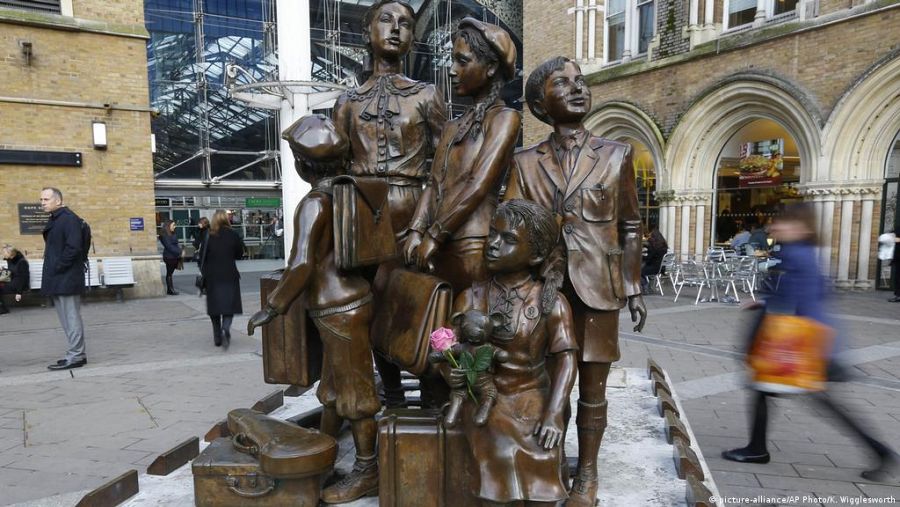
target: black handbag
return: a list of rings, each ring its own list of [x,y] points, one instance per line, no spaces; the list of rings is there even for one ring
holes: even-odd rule
[[[195,284],[196,288],[200,290],[201,296],[205,290],[205,279],[202,272],[205,263],[208,246],[208,242],[209,236],[207,232],[204,239],[200,244],[201,252],[201,256],[199,266],[200,273],[195,277]]]

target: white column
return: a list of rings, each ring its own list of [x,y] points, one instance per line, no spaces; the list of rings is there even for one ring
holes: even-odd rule
[[[839,243],[838,261],[837,280],[849,280],[849,275],[850,253],[853,209],[854,201],[850,200],[844,200],[841,204],[841,217]]]
[[[74,16],[73,5],[72,0],[61,0],[60,5],[60,13],[62,16],[66,16],[70,17]]]
[[[632,53],[633,53],[632,48],[636,46],[636,36],[634,28],[634,18],[636,14],[636,5],[635,0],[626,0],[625,7],[625,27],[624,36],[625,44],[622,57],[622,62],[630,62]]]
[[[704,24],[709,25],[714,24],[714,0],[705,0],[705,9]]]
[[[588,23],[588,44],[587,59],[590,61],[594,61],[596,57],[596,32],[597,0],[589,0]]]
[[[680,253],[677,249],[674,242],[675,238],[676,226],[676,209],[674,205],[670,203],[670,205],[666,207],[667,217],[667,225],[666,238],[668,243],[672,246],[674,251],[680,255]]]
[[[823,201],[814,201],[813,204],[815,210],[818,235],[820,239],[819,245],[817,248],[817,252],[819,264],[824,272],[825,259],[824,236],[824,220]]]
[[[576,38],[575,43],[575,59],[581,61],[584,57],[583,47],[584,29],[584,0],[576,0],[575,22],[576,26],[575,35]]]
[[[309,0],[277,0],[278,38],[278,63],[280,80],[311,80],[311,57],[309,7]],[[280,153],[284,222],[284,236],[285,252],[289,252],[293,244],[293,218],[295,210],[301,199],[311,187],[299,177],[294,168],[294,159],[287,141],[280,140]],[[307,96],[303,94],[293,94],[293,107],[288,100],[283,100],[280,115],[280,129],[285,129],[308,112],[308,103]],[[285,255],[286,262],[289,255]]]
[[[858,254],[857,281],[861,282],[869,280],[869,266],[872,226],[874,203],[868,194],[861,204],[861,219],[858,244]]]
[[[767,15],[766,11],[768,0],[757,0],[757,9],[756,14],[754,20],[754,25],[759,26],[764,24]]]
[[[697,26],[699,15],[699,0],[691,0],[690,5],[689,23],[691,27]]]
[[[695,214],[696,216],[694,221],[695,225],[695,254],[701,254],[704,252],[705,246],[704,241],[705,237],[705,206],[701,204],[695,207]]]
[[[689,253],[689,231],[691,212],[690,214],[691,205],[682,205],[681,210],[681,219],[680,252]]]
[[[671,239],[667,236],[668,230],[668,226],[667,221],[668,217],[667,212],[667,207],[661,204],[658,210],[658,229],[663,236],[669,241]]]
[[[822,269],[828,276],[832,276],[831,264],[833,232],[833,223],[835,211],[835,200],[828,200],[823,203],[823,228],[822,232],[823,254]]]

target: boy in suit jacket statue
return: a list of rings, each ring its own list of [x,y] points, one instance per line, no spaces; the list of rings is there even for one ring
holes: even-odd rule
[[[582,124],[591,107],[591,97],[578,64],[564,57],[555,57],[541,64],[529,75],[525,92],[529,108],[538,119],[554,127],[554,132],[544,141],[514,155],[505,199],[530,199],[554,211],[561,222],[562,232],[551,267],[543,273],[547,283],[561,286],[572,307],[578,344],[579,398],[576,418],[579,446],[579,465],[567,506],[593,506],[598,488],[596,460],[607,421],[606,383],[612,362],[620,358],[618,343],[618,311],[627,304],[637,332],[641,330],[646,318],[640,283],[642,230],[630,145],[593,136]]]

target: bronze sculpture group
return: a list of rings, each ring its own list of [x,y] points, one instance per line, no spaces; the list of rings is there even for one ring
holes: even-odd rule
[[[581,122],[591,108],[590,94],[577,63],[559,56],[540,65],[527,79],[526,98],[534,115],[555,128],[547,140],[513,155],[522,117],[499,98],[503,85],[515,76],[516,48],[502,28],[470,18],[463,19],[453,37],[451,77],[457,95],[472,97],[473,103],[460,117],[447,121],[444,102],[433,86],[402,75],[401,61],[411,47],[415,11],[403,1],[380,1],[367,12],[365,36],[372,60],[364,84],[339,98],[332,118],[306,116],[284,132],[296,159],[296,170],[312,187],[294,215],[295,240],[285,274],[247,326],[250,333],[301,301],[323,340],[323,367],[317,395],[324,406],[320,430],[335,437],[343,420],[349,421],[356,452],[354,470],[321,491],[324,503],[343,503],[378,492],[377,427],[375,416],[382,408],[376,393],[372,343],[390,341],[391,330],[371,325],[379,311],[399,311],[397,298],[421,276],[443,280],[453,288],[452,318],[427,324],[428,329],[453,325],[463,342],[446,354],[432,353],[421,373],[423,402],[445,409],[447,432],[456,425],[468,444],[471,474],[454,487],[466,488],[485,505],[593,505],[598,490],[597,457],[606,422],[606,382],[611,363],[618,359],[618,311],[627,305],[639,331],[647,315],[640,293],[641,227],[629,145],[591,136]],[[575,420],[579,443],[578,468],[570,488],[562,450],[576,373],[580,392]],[[374,361],[383,383],[386,406],[404,404],[399,368],[376,350]],[[490,360],[477,375],[445,356],[487,347]],[[364,250],[360,236],[395,253],[394,257],[346,254]],[[382,217],[378,201],[385,200],[388,217]],[[392,276],[398,270],[416,273]]]

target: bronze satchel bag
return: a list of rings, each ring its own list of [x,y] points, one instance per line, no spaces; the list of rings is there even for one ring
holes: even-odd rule
[[[420,375],[426,371],[431,333],[437,328],[445,326],[449,319],[452,303],[452,289],[448,283],[434,276],[402,269],[395,269],[390,275],[386,289],[382,299],[385,303],[376,316],[372,326],[372,342],[373,348],[391,362],[416,375]]]
[[[340,176],[333,179],[334,239],[335,261],[338,269],[345,271],[364,266],[377,265],[393,258],[397,255],[396,241],[391,221],[388,202],[389,185],[384,178]]]

